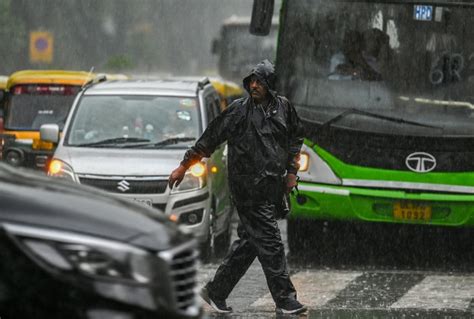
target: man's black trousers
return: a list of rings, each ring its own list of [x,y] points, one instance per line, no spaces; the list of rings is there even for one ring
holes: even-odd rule
[[[208,289],[212,298],[225,300],[255,259],[257,257],[262,266],[267,282],[269,289],[277,307],[284,307],[289,300],[296,299],[296,291],[289,277],[285,254],[280,232],[274,213],[275,205],[268,203],[262,203],[249,206],[236,207],[240,218],[238,229],[239,238],[232,245],[229,252],[216,272],[213,280],[207,284]]]

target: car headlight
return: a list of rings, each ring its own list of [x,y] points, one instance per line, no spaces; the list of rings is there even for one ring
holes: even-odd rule
[[[175,187],[174,186],[170,193],[176,193],[186,191],[194,190],[203,188],[206,184],[206,168],[205,164],[199,162],[193,165],[189,168],[179,186]]]
[[[150,262],[150,253],[130,245],[119,242],[66,232],[40,229],[8,224],[4,227],[14,240],[32,257],[45,267],[68,272],[72,272],[96,279],[111,279],[138,284],[149,284],[153,277],[153,268]]]
[[[327,163],[313,150],[309,147],[304,144],[303,145],[300,156],[300,168],[298,174],[300,176],[300,180],[304,182],[314,182],[319,183],[341,185],[342,183],[341,179],[335,174]]]
[[[54,275],[73,279],[82,286],[87,278],[92,281],[97,293],[106,297],[131,304],[138,305],[150,309],[155,309],[156,305],[149,288],[160,284],[155,280],[159,277],[160,261],[157,257],[146,251],[125,243],[74,233],[10,224],[4,224],[5,229],[14,242],[34,261],[43,269]]]
[[[48,169],[48,176],[50,176],[67,179],[77,182],[77,180],[74,172],[71,166],[62,161],[57,159],[53,159],[50,163]]]

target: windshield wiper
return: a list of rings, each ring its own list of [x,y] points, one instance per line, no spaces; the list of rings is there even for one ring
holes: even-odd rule
[[[430,125],[412,121],[406,120],[402,118],[391,117],[378,114],[360,110],[352,108],[341,113],[330,119],[322,124],[321,128],[326,128],[330,126],[334,123],[347,116],[351,114],[357,114],[366,116],[385,120],[398,123],[408,124],[416,126],[424,127],[443,130],[443,128],[441,127]]]
[[[138,143],[147,142],[151,141],[149,139],[130,137],[119,137],[115,138],[112,138],[99,141],[90,143],[86,143],[75,145],[76,146],[80,147],[97,146],[116,145],[132,143]]]
[[[154,148],[158,148],[174,144],[177,144],[181,142],[193,141],[197,139],[194,137],[180,137],[178,138],[169,138],[158,142],[152,143],[147,143],[128,145],[124,147],[131,148],[147,147]]]

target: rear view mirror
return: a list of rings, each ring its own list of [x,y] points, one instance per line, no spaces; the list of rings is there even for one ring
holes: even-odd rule
[[[213,39],[212,42],[211,53],[215,55],[217,55],[219,53],[220,49],[220,41],[217,39]]]
[[[42,124],[40,128],[40,139],[47,142],[58,143],[59,141],[59,126],[56,124]]]
[[[261,36],[265,36],[269,34],[271,28],[274,6],[274,0],[254,0],[253,6],[250,26],[250,30],[249,30],[251,34]]]

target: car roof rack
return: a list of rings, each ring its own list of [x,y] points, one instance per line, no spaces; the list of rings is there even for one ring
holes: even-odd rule
[[[87,88],[92,85],[95,84],[102,82],[104,82],[107,80],[107,76],[104,74],[100,74],[96,76],[90,79],[90,80],[83,84],[82,89]]]
[[[198,89],[202,89],[207,85],[211,83],[208,77],[206,77],[202,78],[202,79],[198,81]]]

